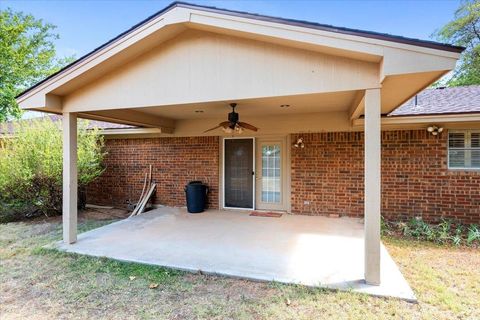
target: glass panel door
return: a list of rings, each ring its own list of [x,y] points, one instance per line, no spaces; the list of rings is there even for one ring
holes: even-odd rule
[[[253,164],[253,139],[224,139],[224,206],[231,208],[240,208],[253,209],[253,173],[254,169]]]
[[[283,193],[284,187],[283,175],[285,163],[284,147],[284,143],[283,139],[273,140],[265,140],[259,139],[257,146],[257,174],[256,178],[257,198],[257,208],[267,210],[285,210]]]

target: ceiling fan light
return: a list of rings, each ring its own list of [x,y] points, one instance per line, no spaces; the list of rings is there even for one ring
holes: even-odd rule
[[[235,133],[238,134],[242,134],[246,130],[258,131],[258,128],[250,124],[239,121],[239,114],[235,111],[236,103],[231,103],[230,106],[233,110],[228,115],[228,120],[221,123],[215,127],[203,132],[206,133],[220,128],[227,134],[231,134]]]

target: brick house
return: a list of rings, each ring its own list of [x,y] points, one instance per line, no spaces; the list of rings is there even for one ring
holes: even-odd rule
[[[473,151],[470,162],[462,149],[467,149],[469,136],[471,147],[480,150],[479,141],[480,130],[476,113],[480,113],[480,86],[428,89],[423,91],[392,112],[384,121],[402,122],[411,121],[410,128],[406,130],[394,127],[384,129],[382,133],[382,216],[390,220],[406,220],[417,216],[434,223],[442,218],[459,220],[465,223],[480,223],[480,151]],[[142,175],[149,165],[153,164],[153,178],[160,183],[153,203],[170,206],[185,206],[184,185],[190,181],[198,179],[206,182],[210,186],[209,207],[218,209],[223,205],[219,203],[220,149],[219,137],[170,138],[164,137],[153,129],[92,120],[89,125],[103,130],[108,151],[105,173],[88,187],[88,201],[93,204],[125,207],[127,203],[135,201],[143,185]],[[287,211],[293,214],[318,215],[363,216],[363,135],[358,132],[335,132],[331,133],[300,133],[289,135],[290,142],[301,137],[308,148],[292,153],[290,160],[291,180],[290,196],[291,206]],[[441,134],[434,136],[426,130],[432,124],[440,125],[444,130]],[[128,161],[141,150],[147,150],[145,157],[138,157],[134,163]],[[0,128],[0,134],[13,134],[12,126]],[[329,175],[339,178],[332,184],[324,183]],[[62,117],[57,115],[49,115],[50,121],[61,121]],[[449,137],[455,139],[449,146]],[[319,149],[323,150],[321,154],[314,152]],[[454,141],[461,144],[456,147]]]
[[[215,209],[271,210],[310,215],[336,214],[365,218],[365,279],[372,284],[379,283],[380,214],[389,219],[406,219],[417,215],[433,221],[443,217],[457,218],[465,222],[478,222],[480,196],[478,166],[480,110],[465,109],[465,103],[478,99],[478,87],[421,91],[453,69],[463,48],[449,45],[383,34],[181,3],[174,3],[19,95],[17,99],[23,109],[63,114],[64,150],[64,239],[68,244],[76,241],[76,117],[133,125],[136,128],[119,128],[109,132],[107,170],[88,190],[89,203],[123,205],[129,200],[135,201],[141,190],[145,168],[153,164],[153,178],[159,183],[155,203],[171,206],[184,206],[183,186],[190,180],[202,180],[210,186],[209,207]],[[225,122],[234,102],[240,120]]]

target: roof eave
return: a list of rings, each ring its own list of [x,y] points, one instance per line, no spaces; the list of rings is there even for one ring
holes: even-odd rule
[[[216,13],[257,20],[277,23],[294,26],[302,27],[331,32],[363,37],[412,45],[441,50],[459,53],[463,52],[466,48],[461,46],[457,46],[438,42],[405,37],[376,32],[336,26],[300,20],[277,17],[226,9],[222,9],[211,6],[198,5],[180,1],[172,3],[171,5],[186,8]]]

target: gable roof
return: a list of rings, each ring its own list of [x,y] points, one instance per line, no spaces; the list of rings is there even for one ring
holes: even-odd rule
[[[221,9],[216,7],[199,5],[183,2],[173,2],[168,6],[135,25],[129,29],[110,40],[53,74],[20,93],[17,98],[22,96],[59,74],[91,56],[124,36],[145,25],[174,8],[185,8],[239,17],[283,24],[343,34],[406,44],[458,53],[462,52],[466,48],[430,41],[410,38],[383,33],[362,30],[335,26],[299,20],[282,18],[239,11],[225,9]]]
[[[471,113],[480,113],[480,85],[470,85],[472,86],[454,87],[442,87],[434,89],[427,89],[421,92],[389,114],[389,116],[403,116],[426,115],[452,114]]]

